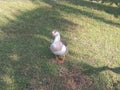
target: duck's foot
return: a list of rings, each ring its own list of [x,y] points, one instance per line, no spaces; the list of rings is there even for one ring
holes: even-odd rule
[[[57,62],[61,64],[65,63],[64,62],[65,55],[63,59],[60,59],[56,54],[53,60],[54,63],[58,63]]]
[[[64,60],[58,60],[58,64],[59,63],[63,64],[64,62]]]
[[[59,60],[53,59],[53,63],[58,63],[63,64],[64,62],[64,60]]]

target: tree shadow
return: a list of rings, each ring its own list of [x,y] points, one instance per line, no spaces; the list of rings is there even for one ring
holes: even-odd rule
[[[107,67],[109,66],[98,67],[94,67],[85,63],[81,62],[80,65],[83,69],[83,73],[90,75],[93,74],[98,74],[103,71],[109,70],[115,73],[120,74],[120,67],[113,68]]]
[[[119,90],[120,86],[120,80],[115,83],[113,83],[113,85],[115,88],[115,90]]]
[[[91,1],[96,2],[100,2],[104,4],[105,3],[109,3],[110,5],[114,4],[119,7],[120,5],[120,0],[88,0]]]
[[[6,37],[1,41],[0,46],[0,51],[3,53],[0,53],[0,65],[1,67],[0,76],[3,81],[0,82],[1,88],[2,90],[5,89],[13,88],[16,90],[26,90],[26,84],[30,83],[34,77],[36,77],[40,80],[45,78],[46,77],[52,77],[56,75],[57,70],[56,66],[51,63],[52,54],[51,53],[49,49],[50,41],[51,41],[50,34],[53,29],[56,29],[65,30],[65,28],[69,28],[69,25],[75,25],[74,23],[62,18],[62,17],[59,12],[52,8],[48,7],[39,7],[29,11],[24,11],[26,12],[20,11],[18,12],[22,13],[20,15],[16,15],[17,20],[9,20],[9,23],[5,25],[0,28],[6,35]],[[4,81],[4,76],[11,80],[11,83],[8,83],[5,78],[5,80]]]
[[[120,0],[101,0],[101,3],[110,3],[110,5],[115,4],[119,7],[120,5]]]
[[[67,65],[65,66],[69,66],[67,67],[71,69],[72,67],[76,67],[80,69],[82,72],[83,73],[89,75],[94,75],[94,74],[98,75],[100,72],[109,70],[110,71],[111,71],[117,74],[120,74],[120,67],[115,67],[113,68],[106,65],[107,66],[96,67],[98,66],[95,67],[94,65],[90,65],[89,62],[94,62],[92,64],[96,63],[94,61],[94,60],[97,61],[99,61],[93,57],[89,56],[91,55],[85,54],[84,53],[80,55],[77,53],[72,52],[74,51],[70,51],[68,58],[70,60],[66,62]],[[82,57],[80,59],[76,59],[76,56]],[[86,62],[87,59],[87,64]]]
[[[108,20],[102,17],[96,15],[90,12],[79,10],[81,9],[78,9],[68,6],[53,2],[52,5],[51,2],[49,3],[49,1],[47,0],[43,1],[49,4],[50,4],[53,6],[53,8],[63,11],[67,12],[69,15],[69,13],[73,13],[77,15],[82,15],[86,16],[90,18],[92,18],[96,20],[98,20],[107,24],[109,24],[113,26],[120,27],[120,23],[114,22],[110,20]],[[108,6],[104,6],[103,4],[103,6],[99,4],[98,5],[96,4],[81,0],[75,1],[71,0],[70,2],[71,2],[77,5],[86,6],[92,8],[94,8],[100,10],[105,9],[103,8]],[[111,10],[110,8],[110,12],[113,11],[118,13],[118,11],[116,10]]]
[[[107,67],[107,69],[112,71],[118,74],[120,74],[120,67],[113,68]]]
[[[88,75],[90,77],[94,77],[92,79],[94,80],[91,82],[94,82],[92,86],[87,89],[88,90],[98,90],[96,89],[104,90],[112,90],[114,87],[115,90],[119,90],[119,87],[120,83],[119,79],[113,82],[111,82],[111,84],[112,86],[113,84],[112,89],[109,88],[109,85],[107,88],[107,83],[109,82],[106,82],[106,78],[105,75],[100,74],[101,72],[110,71],[111,71],[117,74],[120,74],[120,67],[113,68],[107,67],[109,66],[96,67],[82,61],[82,62],[77,61],[73,60],[74,61],[67,61],[66,65],[69,70],[74,70],[75,67],[75,70],[79,71],[79,73],[82,73],[84,75]]]
[[[99,3],[89,2],[91,1],[79,0],[75,1],[73,0],[69,0],[70,2],[76,5],[84,6],[90,8],[97,10],[104,11],[105,11],[105,12],[115,16],[115,17],[119,17],[120,15],[120,9],[119,11],[120,8],[118,7],[107,6]],[[117,0],[110,0],[114,2],[115,1]]]

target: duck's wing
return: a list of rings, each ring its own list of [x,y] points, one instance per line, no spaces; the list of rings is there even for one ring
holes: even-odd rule
[[[63,46],[59,43],[54,44],[56,45],[52,44],[51,44],[50,48],[52,52],[61,51],[62,47]]]
[[[66,41],[65,40],[61,40],[61,41],[66,47],[68,45]]]

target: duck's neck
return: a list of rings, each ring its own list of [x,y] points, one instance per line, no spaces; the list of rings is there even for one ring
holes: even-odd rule
[[[56,43],[60,41],[60,35],[56,35],[58,36],[55,36],[54,43]]]

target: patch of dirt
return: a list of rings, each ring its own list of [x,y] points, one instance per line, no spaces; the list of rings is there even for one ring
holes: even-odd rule
[[[90,78],[89,76],[83,74],[78,70],[75,68],[74,68],[70,71],[69,71],[65,68],[61,68],[60,71],[60,73],[59,73],[61,77],[65,78],[64,79],[64,83],[66,90],[84,90],[85,87],[89,88],[90,86],[90,89],[93,85],[93,82]],[[95,90],[93,88],[90,90]]]
[[[32,77],[29,83],[26,83],[25,87],[26,89],[24,90],[44,90],[44,88],[40,79],[38,75],[36,75]]]
[[[59,75],[52,77],[47,76],[42,78],[39,77],[39,74],[35,75],[31,78],[31,82],[27,83],[26,86],[26,90],[58,90],[56,89],[63,90],[96,90],[93,82],[90,77],[84,74],[82,74],[82,72],[76,68],[75,67],[71,69],[73,70],[68,70],[67,68],[63,67],[62,66],[59,70]]]

